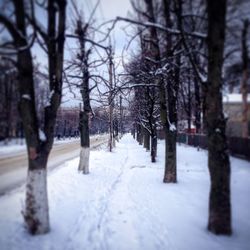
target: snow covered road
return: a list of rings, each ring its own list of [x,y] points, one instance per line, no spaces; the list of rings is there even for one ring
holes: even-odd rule
[[[17,146],[12,147],[13,149],[11,151],[11,146],[8,148],[1,147],[0,160],[0,196],[25,182],[27,173],[27,165],[28,167],[26,147],[24,144],[23,146],[19,145],[19,147]],[[48,165],[48,169],[51,170],[61,164],[68,160],[72,159],[76,157],[80,154],[80,144],[79,139],[74,139],[70,140],[66,140],[56,141],[52,149],[51,153],[49,157]],[[97,136],[92,136],[90,139],[90,144],[92,148],[94,148],[107,140],[108,136],[106,135],[99,135]]]
[[[48,187],[50,210],[51,232],[46,235],[33,237],[28,235],[23,227],[23,222],[20,212],[22,201],[24,197],[24,190],[20,188],[8,195],[0,197],[0,250],[7,250],[34,250],[81,250],[85,249],[108,250],[158,249],[175,250],[248,250],[250,243],[250,202],[249,198],[250,184],[250,166],[249,162],[231,158],[232,166],[232,187],[233,225],[234,233],[232,237],[218,237],[211,234],[206,231],[209,184],[206,151],[197,151],[193,148],[185,146],[178,146],[178,184],[162,184],[164,144],[160,141],[157,163],[150,163],[150,154],[135,142],[130,135],[125,135],[112,153],[105,150],[92,151],[90,155],[90,175],[77,174],[78,158],[71,160],[52,171],[48,179]]]

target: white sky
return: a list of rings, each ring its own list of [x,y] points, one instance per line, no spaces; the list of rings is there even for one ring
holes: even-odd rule
[[[126,17],[130,11],[130,14],[132,9],[130,2],[130,0],[100,0],[100,3],[97,9],[94,19],[95,19],[97,24],[100,24],[107,21],[114,19],[118,16]],[[115,52],[117,57],[121,56],[122,51],[124,47],[129,39],[129,38],[124,31],[123,28],[128,27],[125,29],[129,31],[128,24],[119,22],[121,23],[117,23],[116,27],[115,28],[113,33],[112,31],[112,39],[115,40]],[[99,0],[78,0],[79,6],[82,6],[86,19],[87,20],[94,7],[98,1]],[[110,24],[108,24],[104,27],[102,27],[102,31],[107,31],[107,28],[111,26],[111,22]]]
[[[106,22],[116,18],[118,16],[127,17],[128,14],[132,12],[132,7],[129,0],[100,0],[100,2],[94,16],[95,24],[96,27],[104,22]],[[121,62],[122,51],[127,44],[130,38],[123,30],[125,27],[127,32],[132,29],[124,22],[120,22],[116,24],[114,31],[111,33],[112,43],[115,41],[115,44],[111,44],[115,46],[115,50],[114,61],[116,65],[120,60]],[[92,12],[98,0],[77,0],[77,3],[80,9],[82,9],[84,13],[84,17],[85,21],[89,21],[89,16]],[[66,94],[63,100],[62,106],[76,106],[79,104],[79,100],[72,100],[72,94]],[[103,75],[107,71],[107,67],[104,66],[98,69],[100,74]],[[65,47],[70,47],[74,43],[71,38],[70,40],[67,40]],[[101,30],[106,33],[107,28],[111,26],[111,23],[109,23],[105,26],[102,26]],[[116,73],[122,72],[122,66],[120,61],[119,65],[120,66],[116,69]],[[70,7],[68,10],[68,23],[70,23],[71,15]],[[129,54],[129,50],[124,52],[123,56],[127,57]],[[69,56],[67,51],[66,53],[65,58]],[[131,44],[130,49],[134,48]],[[99,37],[96,37],[97,42]],[[70,30],[67,31],[70,32]]]

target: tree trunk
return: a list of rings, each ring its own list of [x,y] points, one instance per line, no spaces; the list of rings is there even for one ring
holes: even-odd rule
[[[177,95],[177,91],[176,86],[178,86],[178,83],[173,84],[173,81],[172,83],[168,83],[167,90],[168,88],[168,116],[167,121],[165,128],[166,135],[165,144],[165,169],[163,182],[166,183],[176,183],[177,181],[177,173],[176,152],[176,145],[177,133],[176,128],[177,130],[177,101],[176,97]]]
[[[143,139],[144,145],[144,149],[145,147],[146,151],[150,151],[150,135],[147,129],[145,129],[144,134],[144,141]]]
[[[247,89],[248,71],[247,69],[244,69],[243,76],[242,89],[241,87],[242,93],[242,101],[243,99],[242,106],[242,137],[244,138],[248,138],[249,134],[248,123],[248,104],[247,99],[248,93]]]
[[[165,183],[177,183],[177,175],[176,170],[177,172],[176,159],[176,140],[177,118],[177,100],[179,84],[179,76],[180,56],[176,56],[176,62],[174,62],[173,57],[173,42],[171,34],[167,34],[166,37],[167,42],[166,47],[166,53],[168,58],[173,61],[173,63],[178,66],[174,68],[171,64],[168,74],[167,82],[166,87],[167,93],[167,114],[164,128],[166,133],[165,150],[165,169],[163,181]],[[173,26],[171,15],[171,1],[167,0],[163,0],[164,12],[165,23],[168,28],[172,28]]]
[[[46,175],[46,167],[49,154],[53,144],[54,136],[54,128],[57,110],[60,104],[62,89],[62,81],[64,42],[66,11],[66,0],[57,1],[55,9],[55,1],[48,1],[47,7],[48,17],[47,23],[48,29],[44,45],[48,51],[49,63],[49,88],[51,92],[50,105],[46,106],[44,113],[44,130],[46,138],[44,140],[39,137],[39,126],[35,103],[34,82],[33,60],[31,53],[31,46],[29,46],[29,37],[26,30],[27,27],[25,10],[26,2],[22,0],[13,0],[14,14],[13,20],[8,19],[1,15],[0,21],[9,32],[13,39],[14,44],[17,50],[18,85],[20,97],[18,107],[24,130],[28,154],[29,164],[26,191],[26,196],[25,211],[23,211],[24,218],[29,232],[33,234],[42,234],[49,231],[48,200],[47,196]]]
[[[122,138],[123,132],[123,115],[122,100],[122,96],[120,96],[120,106],[119,104],[120,110],[120,117],[119,126],[120,134],[120,138]]]
[[[195,96],[195,119],[196,133],[200,133],[201,127],[201,108],[200,91],[200,87],[198,81],[196,77],[194,77]]]
[[[112,152],[113,144],[114,143],[113,140],[114,142],[113,133],[113,120],[112,115],[113,111],[111,106],[110,104],[109,110],[110,108],[109,113],[109,141],[108,143],[109,147],[109,151]]]
[[[78,36],[80,46],[79,57],[78,56],[79,61],[80,69],[82,73],[81,86],[80,92],[82,97],[83,111],[81,111],[81,103],[80,105],[79,128],[80,132],[81,144],[80,160],[79,162],[78,171],[84,174],[89,174],[89,158],[90,152],[89,119],[89,115],[91,111],[90,99],[89,78],[89,70],[88,57],[90,50],[86,51],[85,44],[85,37],[87,33],[88,24],[84,24],[80,18],[77,22],[77,28],[75,32]]]
[[[117,134],[116,131],[117,133],[116,128],[116,117],[114,111],[113,113],[113,124],[112,122],[113,126],[113,148],[116,147]],[[113,103],[113,112],[114,110],[114,101]]]
[[[227,139],[225,133],[226,122],[223,115],[222,96],[222,74],[223,56],[225,33],[226,0],[212,1],[207,0],[208,8],[208,84],[206,89],[205,98],[206,104],[205,117],[208,140],[208,165],[210,174],[211,184],[209,200],[209,209],[208,230],[216,234],[230,235],[232,233],[231,224],[230,182],[230,165],[228,152]]]
[[[141,125],[137,124],[136,127],[136,139],[139,144],[139,145],[143,145],[141,144],[142,138],[141,140],[142,135],[141,130]]]
[[[27,180],[26,188],[26,192],[25,211],[22,211],[28,229],[31,234],[43,234],[49,231],[49,210],[48,206],[47,183],[47,172],[46,168],[48,157],[48,155],[40,153],[38,156],[35,151],[30,147],[29,156],[29,166]]]
[[[139,132],[139,126],[140,125],[136,124],[136,140],[139,144],[139,135],[140,137]]]
[[[164,177],[163,182],[166,183],[176,183],[177,181],[176,161],[176,132],[174,131],[168,131],[166,132],[165,147],[165,158],[166,156],[165,163],[167,164],[165,167]]]
[[[31,53],[27,50],[19,53],[18,56],[19,82],[19,89],[21,97],[22,97],[19,103],[19,110],[24,130],[28,153],[29,164],[28,167],[28,172],[26,189],[25,210],[22,212],[25,220],[28,231],[32,234],[43,234],[48,232],[50,227],[49,224],[49,218],[46,173],[46,168],[50,147],[46,148],[44,143],[39,140],[38,125],[37,117],[35,107],[34,87],[33,74],[33,69]]]
[[[145,140],[146,136],[146,132],[147,132],[144,126],[142,126],[142,140],[143,148],[146,148],[146,144]]]
[[[151,162],[156,162],[157,148],[157,137],[155,133],[154,133],[152,134],[151,135]]]
[[[109,75],[109,95],[108,99],[109,109],[109,134],[110,132],[109,139],[109,151],[112,152],[112,149],[114,145],[114,141],[113,132],[114,128],[113,123],[113,114],[114,108],[113,91],[113,68],[113,61],[112,54],[109,54],[109,69],[108,67]],[[111,46],[110,48],[112,49]]]
[[[244,25],[242,33],[242,51],[243,71],[243,75],[241,88],[243,104],[242,102],[242,137],[244,138],[248,138],[249,134],[248,127],[248,106],[247,102],[248,90],[247,81],[248,83],[248,57],[247,38],[247,33],[249,25],[249,22],[247,18],[244,22]]]
[[[133,125],[132,132],[133,139],[135,139],[136,133],[134,126]]]
[[[89,117],[88,112],[84,111],[80,111],[79,127],[80,129],[81,145],[80,160],[79,162],[78,171],[82,172],[84,174],[89,174],[89,163],[90,147],[89,128]]]
[[[142,126],[140,125],[138,125],[138,136],[139,142],[138,140],[140,146],[141,145],[143,144],[143,139]]]
[[[191,133],[191,129],[192,115],[192,103],[191,88],[191,80],[190,73],[191,75],[191,71],[189,68],[188,73],[188,99],[187,108],[187,112],[188,118],[187,116],[188,122],[188,133]]]

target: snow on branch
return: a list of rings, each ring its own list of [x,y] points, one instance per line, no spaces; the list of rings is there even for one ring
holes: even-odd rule
[[[44,142],[45,141],[47,140],[45,133],[39,128],[39,139]]]
[[[31,101],[31,96],[28,94],[23,94],[22,97],[24,99]]]

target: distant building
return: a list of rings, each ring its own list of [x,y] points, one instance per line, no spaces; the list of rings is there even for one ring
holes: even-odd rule
[[[227,124],[226,133],[228,136],[237,137],[241,137],[242,135],[242,111],[243,109],[242,94],[238,94],[234,93],[235,94],[228,94],[223,96],[223,104],[224,114],[226,118],[227,116]],[[178,121],[178,131],[181,132],[188,133],[188,121],[185,119],[183,119]],[[249,138],[250,136],[250,96],[248,93],[248,100],[247,98],[248,108],[248,128]],[[192,133],[196,133],[196,129],[194,123],[195,119],[193,116],[191,119],[191,128],[189,132]]]
[[[58,139],[66,137],[71,137],[78,136],[79,134],[79,128],[78,130],[79,124],[79,107],[61,107],[58,109],[56,123],[54,134]]]
[[[228,118],[227,125],[227,135],[231,136],[240,137],[242,136],[242,94],[228,94],[224,96],[223,97],[223,107],[225,116]],[[248,125],[249,137],[250,135],[250,96],[248,93],[248,100],[247,98],[248,108]]]

